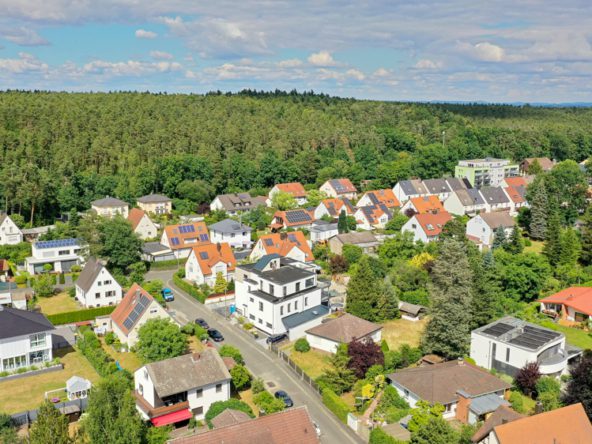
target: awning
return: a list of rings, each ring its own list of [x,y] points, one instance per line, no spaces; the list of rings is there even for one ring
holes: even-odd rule
[[[163,426],[176,423],[181,421],[190,419],[193,416],[190,410],[186,409],[167,414],[151,419],[152,424],[157,427]]]

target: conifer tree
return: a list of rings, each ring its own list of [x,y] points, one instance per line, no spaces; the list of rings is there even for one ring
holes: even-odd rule
[[[508,241],[504,247],[505,250],[513,254],[519,254],[523,252],[524,246],[520,229],[516,224],[510,236]]]
[[[494,237],[492,247],[493,250],[505,246],[507,241],[505,232],[504,227],[500,225],[495,229],[494,233]]]
[[[558,211],[553,211],[549,217],[546,233],[546,239],[544,244],[543,253],[547,258],[551,265],[557,265],[561,254],[560,235],[561,234],[560,217]]]
[[[64,414],[63,416],[50,401],[46,400],[39,408],[37,419],[33,424],[30,433],[29,444],[45,444],[49,443],[62,444],[68,444],[72,442],[69,435],[68,420]]]
[[[583,218],[583,225],[581,229],[581,254],[580,261],[585,265],[592,265],[592,205],[587,210]]]
[[[542,179],[537,178],[529,188],[528,199],[530,206],[531,218],[529,228],[529,233],[530,237],[536,240],[544,240],[546,237],[548,210],[548,198],[546,189]]]
[[[482,261],[473,267],[474,283],[473,295],[471,301],[471,330],[487,324],[493,320],[499,312],[501,307],[500,299],[501,291],[495,267],[495,260],[491,250],[484,254]]]
[[[340,234],[349,232],[349,230],[345,210],[342,210],[339,215],[338,222],[338,231]]]
[[[563,230],[560,236],[559,256],[558,265],[570,265],[575,266],[580,256],[581,250],[582,248],[576,232],[572,228],[568,228]]]

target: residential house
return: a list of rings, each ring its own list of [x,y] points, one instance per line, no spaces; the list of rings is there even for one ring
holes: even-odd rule
[[[383,204],[379,204],[371,206],[358,207],[354,215],[356,220],[357,228],[365,230],[384,229],[389,220],[392,219],[392,212]]]
[[[500,372],[513,376],[528,362],[538,362],[540,374],[558,376],[568,371],[568,363],[581,354],[581,350],[566,344],[566,339],[563,333],[552,330],[511,317],[505,317],[485,326],[476,329],[471,332],[471,338],[470,357],[480,366],[489,370],[494,369]]]
[[[312,251],[304,235],[301,231],[296,231],[287,233],[274,233],[261,236],[258,240],[249,256],[250,260],[256,261],[262,257],[271,254],[277,254],[282,257],[288,257],[300,262],[310,262],[314,260]]]
[[[137,199],[137,204],[139,208],[147,213],[156,215],[171,214],[172,210],[172,200],[166,196],[159,194],[150,194],[141,197]]]
[[[29,367],[33,365],[39,365],[52,360],[52,334],[54,327],[43,314],[19,309],[5,307],[0,304],[0,372],[14,372],[21,368]]]
[[[445,201],[448,197],[452,191],[448,184],[446,179],[427,179],[423,181],[423,185],[427,188],[430,195],[437,196],[440,201]]]
[[[394,193],[392,189],[382,189],[378,190],[370,191],[364,193],[362,197],[358,200],[357,205],[358,207],[369,206],[373,206],[381,204],[392,210],[396,208],[400,207],[400,203]]]
[[[555,315],[561,319],[568,321],[581,323],[582,322],[588,322],[592,316],[592,287],[570,287],[540,300],[541,306],[541,311],[546,313]]]
[[[484,247],[491,248],[495,237],[495,231],[500,227],[502,227],[507,238],[509,238],[514,230],[515,222],[514,218],[507,212],[489,212],[485,213],[481,213],[469,220],[466,227],[466,234],[469,239],[477,244],[480,248]]]
[[[519,166],[510,162],[510,160],[498,159],[488,157],[483,159],[476,159],[459,161],[454,174],[456,178],[466,178],[472,187],[480,188],[486,186],[490,186],[495,187],[500,186],[505,177],[519,176]]]
[[[46,234],[52,230],[53,230],[57,227],[54,225],[47,225],[45,226],[36,227],[30,228],[24,228],[20,231],[22,232],[24,241],[32,243],[38,240],[41,236]]]
[[[425,186],[420,179],[413,179],[409,180],[403,180],[399,182],[394,186],[393,191],[394,194],[401,204],[403,204],[412,198],[426,196],[430,194],[429,191]]]
[[[506,194],[502,187],[484,187],[480,188],[481,195],[485,201],[486,207],[486,212],[505,211],[511,211],[513,206],[513,205],[510,199]]]
[[[471,186],[467,179],[461,178],[450,177],[445,179],[446,183],[450,189],[452,191],[456,191],[462,189],[469,189],[472,187]]]
[[[287,193],[293,196],[295,200],[298,205],[304,205],[307,201],[307,194],[302,184],[298,182],[294,182],[292,183],[286,183],[278,184],[274,185],[268,194],[268,206],[272,206],[272,200],[274,195],[280,192]]]
[[[213,430],[214,429],[219,429],[220,428],[238,424],[251,420],[251,417],[246,413],[242,411],[229,408],[223,411],[213,418],[211,420]],[[228,368],[228,365],[223,356],[223,359]],[[231,357],[230,359],[234,361]]]
[[[125,295],[120,303],[111,314],[111,328],[121,343],[128,345],[130,347],[134,346],[138,340],[138,333],[141,326],[151,319],[158,318],[162,318],[169,319],[174,322],[172,318],[165,310],[149,293],[135,282]]]
[[[330,250],[333,254],[342,255],[344,245],[355,245],[361,248],[365,254],[374,254],[380,244],[376,237],[371,232],[367,231],[365,232],[352,232],[339,234],[329,239],[329,246]]]
[[[23,234],[16,224],[12,220],[7,214],[0,214],[0,245],[14,245],[23,242]]]
[[[32,256],[26,258],[25,263],[26,270],[31,274],[36,274],[44,272],[44,265],[48,264],[51,265],[53,271],[61,273],[69,272],[73,265],[79,265],[84,263],[83,253],[84,247],[82,241],[78,239],[71,238],[67,239],[46,241],[39,241],[32,244]]]
[[[333,198],[331,199],[326,199],[320,202],[320,203],[314,211],[314,219],[320,219],[324,216],[329,216],[334,219],[338,219],[339,216],[342,211],[345,211],[346,215],[353,216],[355,212],[355,208],[347,198],[339,199],[341,198]]]
[[[253,197],[248,193],[235,193],[231,194],[217,195],[210,205],[210,210],[222,210],[232,216],[239,214],[241,212],[246,212],[260,206],[265,206],[267,198],[262,196]]]
[[[339,317],[334,319],[328,319],[324,322],[310,329],[306,330],[306,338],[311,347],[334,354],[340,344],[348,344],[353,341],[370,341],[376,343],[380,343],[381,339],[382,326],[368,321],[348,313],[346,313]]]
[[[419,401],[425,401],[431,404],[439,403],[446,408],[442,416],[446,419],[456,419],[465,424],[474,424],[482,420],[501,405],[510,405],[504,398],[512,385],[492,375],[487,371],[460,359],[442,363],[404,369],[388,375],[387,378],[403,399],[409,403],[410,407],[414,408]]]
[[[146,211],[136,208],[132,208],[128,216],[128,221],[131,223],[133,231],[143,240],[152,239],[156,238],[158,234],[158,228],[154,222],[150,219]]]
[[[531,183],[535,176],[511,176],[513,177],[508,177],[503,180],[500,186],[505,188],[506,187],[527,187]]]
[[[474,434],[471,438],[471,442],[478,444],[495,444],[497,441],[490,439],[490,434],[496,426],[520,419],[525,417],[525,415],[519,413],[507,406],[501,405],[492,413],[488,416],[483,424]]]
[[[25,288],[18,288],[17,284],[13,282],[0,281],[0,306],[12,307],[13,308],[25,310],[27,309],[27,295],[30,290]]]
[[[100,199],[91,202],[91,209],[97,213],[100,216],[108,218],[112,218],[117,215],[121,215],[122,217],[127,218],[129,210],[129,204],[119,199],[107,196],[107,197]]]
[[[448,198],[444,201],[443,206],[445,210],[452,214],[460,216],[467,215],[474,215],[486,211],[487,207],[486,203],[479,190],[471,188],[467,189],[462,188],[452,192]]]
[[[245,248],[250,248],[252,244],[251,236],[252,228],[248,226],[231,219],[225,219],[209,226],[210,235],[212,243],[220,243],[227,242],[231,247],[240,249]]]
[[[159,242],[144,242],[142,246],[142,251],[141,255],[142,259],[148,262],[158,262],[172,260],[177,259],[177,257],[173,251],[167,245],[163,245]]]
[[[529,416],[519,417],[507,415],[491,427],[488,434],[484,436],[480,432],[487,424],[488,420],[484,425],[472,438],[473,442],[483,444],[514,444],[518,443],[555,444],[571,443],[576,444],[592,444],[592,425],[581,403],[577,403],[553,410]]]
[[[290,228],[295,229],[310,229],[314,220],[314,210],[300,209],[291,209],[293,210],[280,211],[276,211],[271,222],[270,227],[274,230],[286,229]]]
[[[402,227],[401,232],[408,231],[412,233],[415,242],[421,241],[426,243],[438,240],[440,234],[444,225],[452,219],[450,213],[445,211],[437,213],[430,213],[416,214],[409,219]]]
[[[320,191],[325,193],[327,196],[335,198],[346,198],[354,201],[357,197],[357,189],[349,179],[345,178],[341,178],[339,179],[331,179],[327,181],[320,187]]]
[[[276,254],[270,254],[260,258],[256,263],[237,266],[235,274],[235,301],[237,312],[258,328],[267,334],[275,334],[288,333],[291,341],[303,336],[306,330],[319,324],[324,316],[329,313],[328,307],[321,304],[322,290],[317,281],[317,275],[313,265],[283,257]]]
[[[330,238],[339,234],[338,229],[338,224],[335,222],[330,222],[323,220],[315,220],[309,230],[310,234],[310,239],[312,243],[325,242],[329,240]]]
[[[218,273],[221,273],[224,279],[228,282],[234,280],[234,273],[236,265],[236,260],[229,243],[219,243],[215,244],[209,244],[198,246],[193,248],[189,256],[185,265],[185,278],[199,285],[206,283],[210,288],[214,286]]]
[[[231,392],[230,388],[231,376],[217,350],[209,347],[198,353],[192,353],[147,364],[134,372],[134,395],[136,402],[136,407],[143,419],[148,420],[155,426],[159,427],[184,421],[193,418],[204,421],[205,415],[213,403],[230,399]]]
[[[415,214],[436,213],[443,212],[445,211],[443,206],[439,199],[436,195],[430,195],[426,196],[418,197],[411,198],[405,203],[401,209],[402,213],[408,214],[411,209]]]
[[[509,211],[511,215],[517,215],[520,208],[527,207],[528,203],[525,198],[526,191],[526,187],[510,187],[512,186],[503,188],[504,192],[510,200],[511,206]]]
[[[539,157],[537,158],[525,158],[520,164],[520,171],[524,174],[530,173],[530,169],[536,162],[541,167],[542,171],[547,172],[553,169],[556,163],[552,160],[547,157]]]
[[[88,259],[83,270],[80,274],[75,284],[76,298],[84,307],[96,307],[116,305],[122,300],[122,288],[101,262],[95,258],[92,257]]]
[[[245,421],[234,422],[222,427],[216,427],[212,430],[203,433],[172,439],[169,444],[253,444],[257,443],[264,444],[319,444],[320,440],[316,433],[315,427],[305,406],[300,406]],[[219,416],[224,415],[223,411]]]
[[[187,224],[166,226],[161,237],[161,244],[171,249],[176,258],[184,258],[188,257],[193,247],[211,243],[208,230],[205,222],[201,221]]]

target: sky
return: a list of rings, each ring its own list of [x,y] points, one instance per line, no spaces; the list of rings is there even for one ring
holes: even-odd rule
[[[0,0],[0,89],[32,89],[82,91],[106,91],[121,90],[203,93],[214,90],[237,91],[245,88],[269,90],[312,90],[338,96],[365,99],[419,101],[559,102],[592,102],[592,3],[588,0],[384,0],[351,2],[323,0],[208,0]]]

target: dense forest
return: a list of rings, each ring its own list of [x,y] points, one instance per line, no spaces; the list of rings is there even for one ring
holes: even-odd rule
[[[73,209],[86,210],[93,199],[109,195],[133,202],[135,197],[152,192],[161,192],[173,197],[178,208],[190,211],[219,193],[250,190],[262,194],[276,182],[297,180],[312,186],[318,185],[328,178],[346,176],[356,183],[370,178],[375,187],[393,186],[398,180],[414,176],[427,178],[450,175],[458,159],[490,155],[518,160],[531,156],[548,156],[558,160],[571,159],[579,161],[592,156],[592,108],[550,108],[478,105],[396,103],[342,99],[312,93],[260,93],[248,90],[237,94],[175,95],[140,93],[64,93],[8,91],[0,93],[1,210],[20,214],[36,225],[53,222],[54,218]]]

